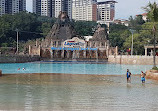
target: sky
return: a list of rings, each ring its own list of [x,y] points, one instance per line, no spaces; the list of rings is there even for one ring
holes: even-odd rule
[[[115,19],[127,19],[131,16],[135,16],[135,15],[144,13],[145,11],[141,8],[144,7],[150,2],[153,3],[154,1],[158,3],[158,0],[115,0],[119,3],[116,3],[116,7],[115,11],[116,9],[115,15]],[[26,0],[27,4],[26,2],[27,6],[27,11],[32,12],[32,0]],[[100,1],[108,1],[106,0],[97,0]]]

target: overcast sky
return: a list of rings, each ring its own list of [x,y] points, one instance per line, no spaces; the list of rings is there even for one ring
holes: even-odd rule
[[[128,19],[131,15],[134,16],[138,14],[144,13],[144,10],[141,8],[145,6],[150,2],[154,3],[152,2],[156,1],[158,4],[158,0],[115,0],[119,3],[116,4],[116,13],[115,18],[118,19]],[[26,0],[27,2],[27,10],[30,12],[32,12],[32,0]],[[100,1],[108,1],[106,0],[97,0]]]

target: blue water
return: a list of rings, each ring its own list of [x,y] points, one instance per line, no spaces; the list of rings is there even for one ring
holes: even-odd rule
[[[75,64],[69,63],[50,63],[36,62],[34,63],[12,63],[0,64],[0,68],[4,74],[27,73],[60,73],[77,74],[93,74],[110,75],[121,75],[126,73],[126,69],[130,69],[130,72],[133,74],[140,74],[140,71],[144,71],[148,70],[152,68],[152,65],[129,65],[111,64],[95,64],[79,63]],[[21,69],[23,68],[27,69],[25,70]],[[20,70],[17,69],[20,68]]]

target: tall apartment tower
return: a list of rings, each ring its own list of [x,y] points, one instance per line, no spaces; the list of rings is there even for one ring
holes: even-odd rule
[[[98,12],[98,21],[103,22],[110,22],[114,20],[115,14],[115,3],[118,3],[116,1],[110,0],[112,1],[98,2],[97,6]]]
[[[6,0],[0,0],[0,16],[5,14],[6,12]]]
[[[39,15],[44,16],[55,17],[57,18],[60,12],[61,11],[65,11],[67,12],[70,19],[72,18],[72,0],[33,0],[33,12]]]
[[[41,15],[41,0],[33,0],[33,13],[38,14],[36,15]]]
[[[60,12],[60,11],[64,11],[64,0],[55,0],[54,6],[56,7],[54,7],[55,13],[55,17],[57,18]]]
[[[73,4],[72,0],[64,0],[64,11],[66,11],[71,21],[72,17],[72,2]]]
[[[17,13],[21,11],[26,11],[26,0],[0,0],[0,16],[6,14],[13,14]]]
[[[71,20],[72,18],[72,0],[55,0],[55,6],[54,4],[55,8],[54,7],[55,11],[55,17],[57,18],[59,14],[60,11],[64,11],[67,12],[68,15]]]
[[[52,0],[33,0],[33,12],[37,14],[37,15],[46,16],[52,17],[52,9],[51,11],[52,7]]]
[[[91,21],[97,21],[97,0],[73,0],[72,11],[72,17],[74,20],[78,20]]]

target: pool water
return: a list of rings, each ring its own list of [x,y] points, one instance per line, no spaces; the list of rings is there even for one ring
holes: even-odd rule
[[[125,74],[127,69],[129,69],[132,74],[139,74],[142,72],[140,71],[145,71],[151,69],[152,67],[152,65],[132,65],[114,64],[105,63],[107,64],[101,64],[83,63],[59,63],[49,62],[51,63],[45,62],[34,62],[32,63],[12,63],[0,64],[0,68],[3,72],[5,74],[9,74],[26,73],[57,73],[74,74],[93,74],[110,75],[120,75]],[[23,70],[24,67],[27,70]],[[17,69],[21,68],[20,69],[20,70]]]
[[[0,110],[22,111],[81,111],[158,111],[158,82],[147,79],[145,84],[142,84],[139,76],[133,75],[131,83],[126,84],[126,77],[123,75],[112,76],[104,75],[85,75],[63,74],[16,74],[10,75],[6,74],[0,78]]]
[[[0,110],[12,110],[19,111],[23,110],[30,111],[134,111],[138,110],[154,111],[158,110],[158,82],[156,81],[147,79],[145,84],[142,84],[139,75],[132,75],[131,79],[131,83],[127,83],[125,73],[126,73],[126,69],[130,69],[132,74],[139,74],[141,70],[145,71],[150,69],[153,67],[150,65],[130,65],[110,64],[106,63],[106,64],[79,63],[66,63],[44,62],[35,62],[31,63],[20,63],[4,64],[0,64],[0,68],[4,74],[0,79]],[[35,72],[37,74],[31,74]],[[22,69],[25,68],[25,70]]]

